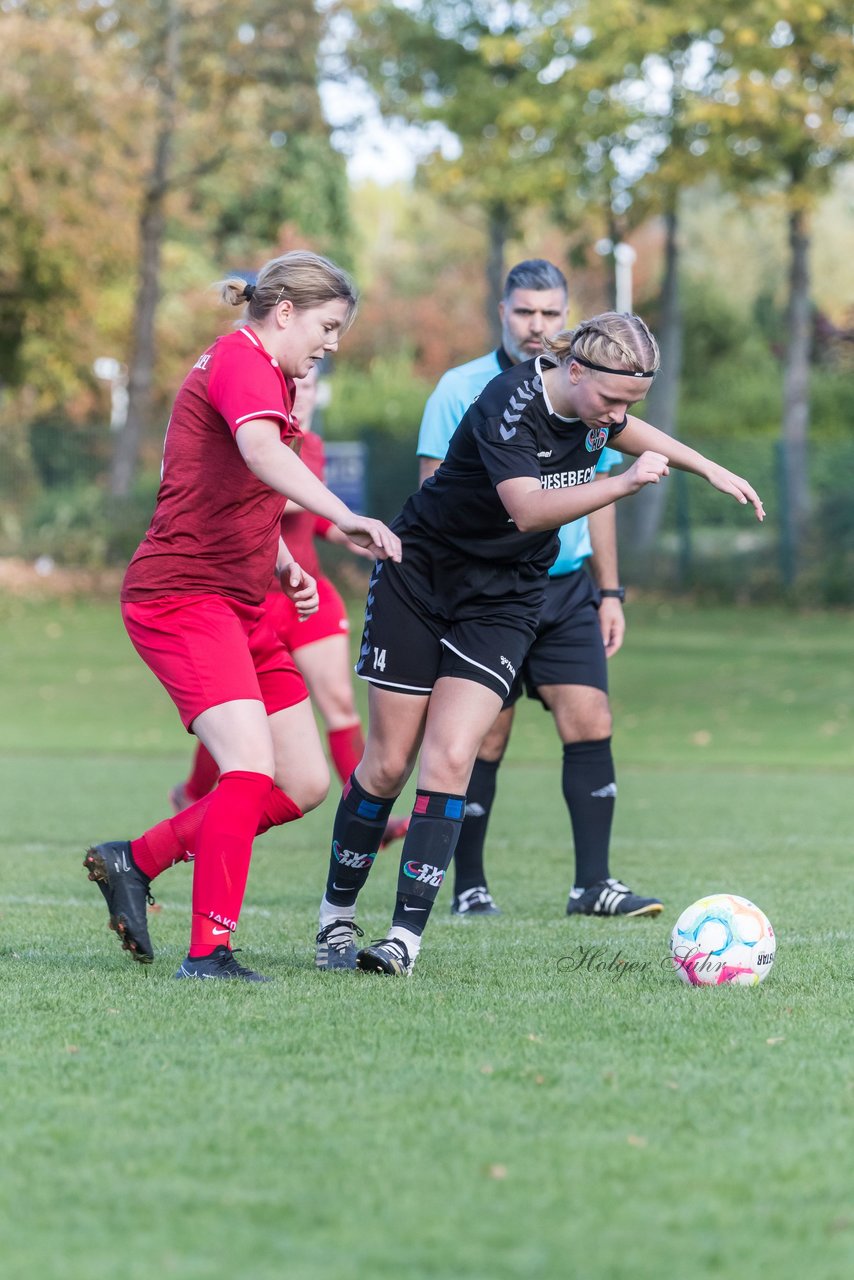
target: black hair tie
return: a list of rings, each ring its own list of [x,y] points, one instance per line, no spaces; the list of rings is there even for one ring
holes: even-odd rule
[[[247,301],[251,301],[256,291],[256,284],[249,282],[247,282],[244,287],[243,294]]]

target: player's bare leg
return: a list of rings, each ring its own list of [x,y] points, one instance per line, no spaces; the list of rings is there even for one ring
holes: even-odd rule
[[[312,700],[326,727],[330,754],[342,783],[346,784],[364,754],[364,739],[353,688],[349,639],[343,632],[302,646],[293,650],[293,658],[307,684]],[[380,845],[382,849],[393,841],[404,837],[409,823],[408,816],[389,818]]]
[[[465,794],[477,750],[500,710],[502,697],[486,686],[452,676],[438,679],[429,702],[420,759],[417,790],[411,825],[402,849],[395,909],[389,936],[358,952],[359,968],[379,973],[409,975],[420,948],[421,936],[457,844],[464,814]]]

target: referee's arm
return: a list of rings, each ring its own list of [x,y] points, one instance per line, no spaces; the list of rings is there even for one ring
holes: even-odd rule
[[[459,394],[455,389],[454,372],[450,371],[442,377],[425,405],[419,432],[416,452],[419,460],[419,487],[436,471],[444,457],[452,436],[467,407]]]
[[[588,523],[592,549],[591,566],[596,583],[601,588],[612,589],[619,587],[616,509],[613,503],[589,514]],[[598,471],[594,481],[600,481],[609,477],[609,471]]]

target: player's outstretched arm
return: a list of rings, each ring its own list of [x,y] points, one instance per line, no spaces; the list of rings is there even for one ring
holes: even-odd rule
[[[278,424],[268,419],[257,419],[243,424],[236,433],[237,446],[247,466],[263,483],[317,515],[327,518],[359,545],[369,549],[376,558],[401,560],[400,540],[380,521],[356,515],[320,481],[289,447],[280,440]]]
[[[765,517],[764,505],[759,497],[747,480],[743,478],[712,461],[707,459],[707,470],[705,474],[707,481],[720,491],[735,497],[737,501],[743,505],[752,505],[759,521],[763,521]]]
[[[335,525],[326,524],[322,532],[315,535],[332,544],[345,547],[350,552],[358,557],[374,560],[374,558],[370,551],[354,542]]]
[[[701,476],[721,492],[734,496],[741,505],[752,505],[758,520],[763,521],[765,514],[763,504],[748,481],[723,467],[693,449],[633,415],[628,415],[626,428],[617,436],[620,450],[636,456],[647,450],[653,450],[664,455],[673,467]]]
[[[602,478],[591,484],[585,484],[563,489],[543,490],[538,480],[529,476],[513,478],[499,482],[495,491],[520,532],[535,532],[555,529],[637,492],[647,484],[656,483],[669,473],[666,456],[650,451],[641,454],[628,470],[613,477]]]

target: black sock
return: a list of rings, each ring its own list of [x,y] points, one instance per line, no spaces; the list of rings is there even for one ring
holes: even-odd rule
[[[466,890],[478,886],[488,888],[484,865],[484,847],[488,824],[496,789],[496,776],[501,761],[486,761],[478,758],[475,762],[466,795],[465,817],[454,855],[455,880],[454,885],[454,895],[458,896]]]
[[[326,893],[327,901],[338,906],[352,906],[368,877],[396,797],[386,799],[367,794],[352,774],[344,788],[335,818]]]
[[[569,810],[575,846],[575,886],[585,888],[609,876],[609,848],[616,793],[616,786],[610,738],[600,740],[565,744],[563,755],[563,793]]]
[[[405,839],[401,855],[396,902],[392,923],[418,935],[422,933],[454,852],[463,823],[465,796],[418,790],[409,829]]]

